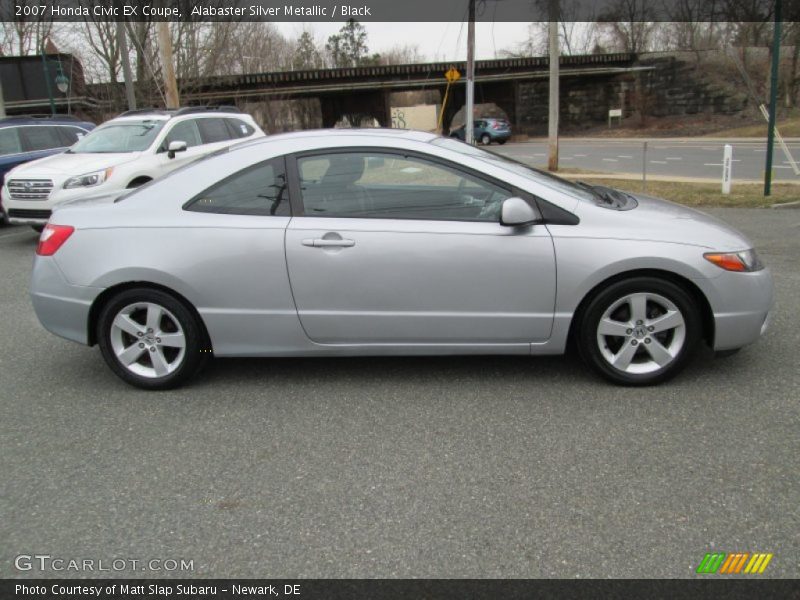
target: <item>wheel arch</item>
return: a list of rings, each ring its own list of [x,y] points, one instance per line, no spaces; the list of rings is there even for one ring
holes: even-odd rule
[[[643,268],[620,272],[610,276],[598,283],[585,294],[574,312],[569,326],[568,341],[574,340],[578,324],[582,318],[584,312],[591,301],[603,288],[620,281],[640,277],[650,277],[665,280],[679,286],[685,291],[696,301],[699,308],[702,326],[702,338],[709,346],[713,347],[715,330],[713,310],[707,297],[697,285],[689,279],[675,272],[659,269]]]
[[[130,281],[117,284],[107,288],[94,299],[89,311],[87,327],[87,340],[89,346],[94,346],[97,342],[97,323],[99,315],[103,308],[116,294],[129,289],[144,288],[161,291],[170,295],[180,302],[194,315],[201,327],[207,348],[213,352],[213,348],[206,324],[194,305],[184,296],[170,287],[164,285],[146,281]]]

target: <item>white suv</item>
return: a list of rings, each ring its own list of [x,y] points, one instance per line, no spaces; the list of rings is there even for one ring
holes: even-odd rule
[[[251,117],[231,107],[214,108],[186,108],[174,110],[145,110],[129,111],[105,123],[84,137],[65,152],[20,165],[6,174],[2,190],[2,202],[12,223],[27,224],[39,230],[46,224],[54,205],[71,200],[116,195],[126,189],[136,187],[161,176],[190,161],[244,139],[265,136],[263,132]]]

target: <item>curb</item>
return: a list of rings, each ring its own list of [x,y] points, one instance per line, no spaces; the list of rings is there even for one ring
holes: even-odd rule
[[[776,209],[800,209],[800,200],[796,201],[793,201],[781,203],[778,203],[771,205],[771,208]]]

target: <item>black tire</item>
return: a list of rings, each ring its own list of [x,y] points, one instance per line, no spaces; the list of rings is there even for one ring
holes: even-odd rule
[[[149,288],[135,288],[122,291],[111,298],[103,307],[99,315],[96,328],[98,344],[103,357],[113,372],[128,384],[147,390],[160,390],[178,387],[194,376],[204,366],[211,355],[206,333],[197,316],[182,302],[169,293]],[[162,376],[147,376],[133,372],[121,363],[114,348],[112,329],[114,321],[118,314],[126,308],[138,304],[156,305],[166,310],[161,327],[173,325],[172,331],[182,332],[185,342],[182,358],[175,358],[175,369]],[[138,361],[133,362],[145,371],[149,360],[155,373],[155,365],[145,349]],[[162,358],[175,349],[167,347],[166,340],[164,346],[157,349]],[[149,342],[155,346],[155,332],[148,338],[143,338],[143,342]],[[174,328],[173,317],[180,328]],[[141,321],[137,314],[131,313],[131,317],[137,317]],[[137,339],[129,335],[129,341]],[[162,340],[158,339],[159,347]],[[143,346],[138,343],[131,345]],[[117,334],[123,337],[127,334]],[[153,348],[147,346],[154,353]]]
[[[483,134],[480,139],[482,144],[487,146],[491,144],[491,137],[487,134]]]
[[[499,140],[498,139],[498,143],[501,145],[504,145],[505,144],[507,140],[503,139]]]
[[[588,303],[579,318],[576,331],[576,344],[583,361],[596,372],[614,383],[633,386],[654,385],[670,379],[684,368],[696,350],[702,337],[702,324],[699,311],[691,295],[679,286],[669,281],[651,277],[637,277],[614,283],[598,292]],[[663,299],[672,304],[684,321],[682,326],[662,332],[651,333],[647,332],[647,323],[665,314],[658,311],[664,306]],[[620,336],[604,336],[601,343],[599,331],[600,321],[608,311],[614,309],[616,304],[623,315],[620,320],[611,316],[612,321],[625,321],[626,317],[634,324],[634,328],[622,331]],[[637,325],[638,321],[633,318],[633,303],[626,303],[622,300],[634,294],[647,298],[644,304],[647,315],[643,328]],[[615,358],[625,349],[634,353],[627,370],[622,370],[611,364],[609,354]],[[671,362],[657,363],[654,351],[674,346]],[[632,369],[655,369],[649,372],[631,372]]]
[[[42,233],[44,226],[42,225],[31,225],[32,229],[38,233]]]

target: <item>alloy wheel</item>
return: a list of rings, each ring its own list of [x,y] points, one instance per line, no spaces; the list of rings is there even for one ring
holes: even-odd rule
[[[673,363],[683,347],[686,340],[686,321],[680,309],[670,300],[659,294],[647,292],[626,294],[614,302],[605,310],[597,325],[596,339],[602,357],[614,368],[627,374],[646,374],[661,370]]]
[[[147,378],[159,378],[171,374],[179,368],[186,355],[186,335],[180,323],[173,313],[162,306],[152,302],[137,302],[126,306],[117,312],[112,322],[109,334],[111,346],[116,358],[123,367],[132,373]]]

